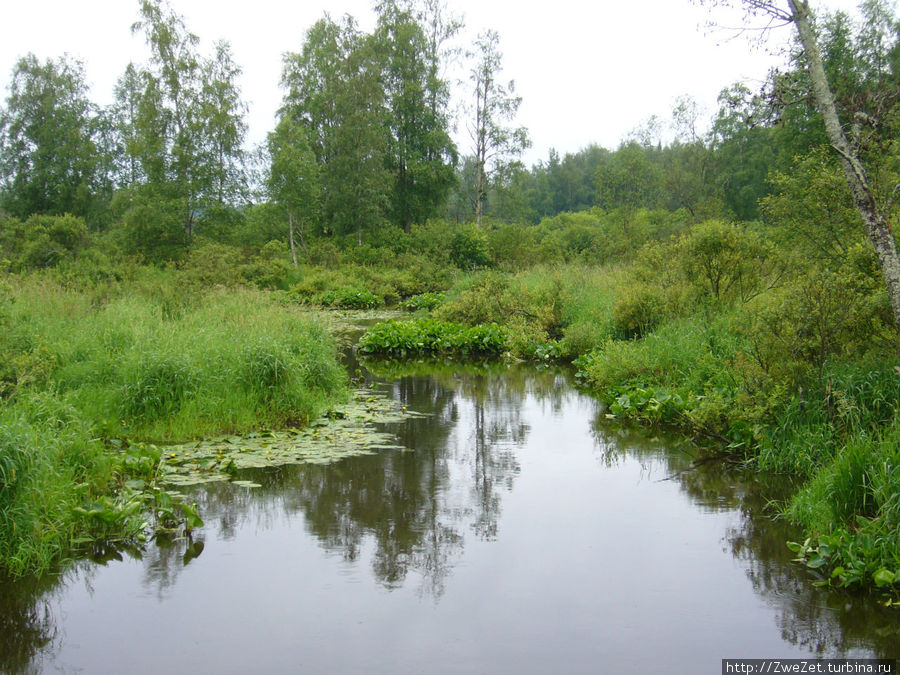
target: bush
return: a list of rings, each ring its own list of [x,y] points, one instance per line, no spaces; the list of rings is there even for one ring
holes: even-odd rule
[[[812,269],[808,274],[779,290],[755,301],[746,311],[745,330],[752,345],[751,352],[762,370],[773,378],[797,382],[811,371],[820,377],[827,362],[849,356],[859,357],[880,343],[889,349],[897,343],[883,282],[869,274],[857,274],[847,269],[839,273],[821,269]]]
[[[689,301],[684,287],[679,284],[664,286],[635,282],[625,287],[615,304],[613,311],[613,327],[617,337],[628,339],[644,337],[668,320],[676,317],[685,310]]]
[[[183,258],[188,252],[189,238],[185,228],[185,207],[181,200],[168,199],[159,195],[147,195],[139,194],[134,196],[124,214],[122,231],[126,252],[140,256],[150,263],[160,263]]]
[[[677,250],[679,260],[688,280],[717,301],[749,300],[761,293],[766,274],[775,262],[773,248],[759,237],[746,229],[719,221],[708,221],[694,227],[679,239]]]
[[[489,242],[485,232],[474,226],[467,226],[457,230],[450,241],[450,259],[459,269],[468,270],[492,266]]]

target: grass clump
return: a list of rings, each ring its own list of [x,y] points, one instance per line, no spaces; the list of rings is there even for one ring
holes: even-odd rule
[[[881,432],[858,434],[839,450],[793,498],[786,511],[787,515],[813,534],[802,544],[792,544],[792,548],[806,565],[815,570],[822,568],[830,570],[828,582],[847,587],[863,585],[881,587],[900,585],[900,513],[900,424],[896,420]]]
[[[69,550],[78,528],[77,508],[96,491],[94,486],[104,489],[112,476],[113,461],[107,456],[102,443],[92,437],[90,426],[71,405],[48,394],[22,395],[15,404],[4,407],[0,413],[0,568],[12,576],[45,571]]]

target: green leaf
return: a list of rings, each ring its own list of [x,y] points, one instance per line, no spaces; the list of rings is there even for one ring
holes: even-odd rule
[[[806,564],[808,568],[813,569],[818,569],[822,567],[827,563],[827,559],[819,555],[814,555]]]
[[[878,587],[884,587],[893,584],[897,577],[895,573],[885,568],[880,568],[873,576],[873,580]]]

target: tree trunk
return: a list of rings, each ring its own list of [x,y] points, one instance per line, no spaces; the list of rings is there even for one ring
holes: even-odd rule
[[[289,211],[289,239],[292,262],[295,267],[299,266],[298,265],[294,235],[294,225],[293,214]]]
[[[830,142],[839,155],[846,181],[851,191],[857,209],[865,224],[868,235],[875,249],[887,287],[895,319],[896,328],[900,332],[900,262],[895,241],[888,222],[878,206],[867,179],[866,173],[857,151],[849,142],[840,122],[834,97],[829,85],[814,31],[810,19],[808,0],[788,0],[794,22],[808,62],[814,97],[818,110],[823,115],[826,132]]]

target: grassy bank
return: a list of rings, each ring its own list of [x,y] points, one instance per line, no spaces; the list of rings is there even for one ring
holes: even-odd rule
[[[753,230],[714,222],[692,228],[678,237],[642,247],[629,262],[594,266],[575,263],[537,266],[514,273],[490,270],[467,274],[420,315],[471,326],[500,325],[506,336],[500,352],[519,359],[574,361],[582,383],[604,401],[611,417],[676,428],[708,438],[762,471],[790,474],[800,487],[792,499],[782,506],[784,515],[805,528],[810,540],[796,546],[799,559],[825,574],[826,582],[844,586],[889,587],[900,581],[900,540],[897,517],[900,497],[896,420],[900,414],[900,359],[886,299],[869,253],[863,247],[853,248],[839,270],[798,262],[765,242]],[[365,340],[396,356],[422,340],[414,328],[424,320],[420,318],[406,324],[376,327]]]
[[[345,376],[337,361],[333,341],[314,318],[259,291],[246,288],[219,289],[173,288],[171,276],[149,269],[127,283],[108,283],[74,290],[50,275],[8,277],[4,285],[0,337],[0,384],[3,388],[0,426],[0,567],[14,574],[42,571],[79,541],[104,532],[112,538],[139,533],[141,520],[135,494],[123,488],[152,480],[159,453],[146,443],[167,443],[267,427],[303,425],[345,395]]]

